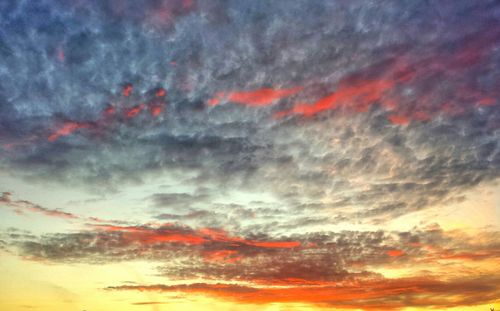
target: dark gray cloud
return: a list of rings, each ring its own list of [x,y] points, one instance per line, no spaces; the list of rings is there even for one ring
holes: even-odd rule
[[[381,5],[369,5],[362,1],[275,1],[271,3],[231,1],[144,1],[88,1],[75,4],[64,1],[46,0],[37,2],[5,1],[1,4],[0,59],[0,119],[1,165],[5,170],[34,179],[53,180],[102,192],[119,189],[123,183],[140,183],[148,175],[173,174],[187,184],[210,187],[214,192],[224,189],[270,193],[281,201],[276,208],[293,210],[304,224],[311,212],[333,210],[342,219],[357,217],[377,221],[459,199],[463,191],[498,178],[500,172],[498,92],[495,83],[498,79],[498,3],[494,1],[442,3],[434,2],[388,1]],[[214,107],[206,104],[217,94],[264,89],[286,89],[301,86],[301,91],[266,106],[248,107],[235,96]],[[344,100],[333,108],[308,117],[297,114],[275,119],[275,113],[297,109],[302,102],[313,104],[335,92]],[[186,205],[203,197],[154,197],[154,203]],[[268,225],[288,226],[288,219],[269,221]],[[168,92],[164,99],[154,97],[160,87]],[[170,215],[193,215],[194,210],[184,210]],[[129,84],[134,88],[125,97],[123,87]],[[106,114],[111,105],[116,110],[112,116]],[[154,117],[154,107],[164,109]]]

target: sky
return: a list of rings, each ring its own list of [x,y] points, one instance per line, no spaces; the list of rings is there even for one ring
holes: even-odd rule
[[[500,2],[495,0],[245,0],[4,0],[0,2],[0,309],[5,311],[208,310],[370,310],[500,310]]]

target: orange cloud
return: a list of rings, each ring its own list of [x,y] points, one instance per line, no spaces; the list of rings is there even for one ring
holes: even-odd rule
[[[395,310],[406,307],[455,307],[487,303],[495,301],[500,293],[499,279],[492,277],[484,277],[443,281],[421,277],[423,278],[377,279],[338,283],[331,283],[327,285],[312,286],[306,285],[299,286],[291,285],[286,286],[258,287],[229,284],[212,284],[200,283],[175,285],[171,286],[163,285],[131,285],[108,287],[108,290],[125,290],[190,293],[201,294],[217,297],[226,300],[233,300],[243,303],[257,304],[280,303],[307,303],[333,307],[369,310]]]
[[[388,253],[387,254],[391,257],[396,257],[403,256],[404,254],[404,252],[400,250],[390,250],[386,252]]]

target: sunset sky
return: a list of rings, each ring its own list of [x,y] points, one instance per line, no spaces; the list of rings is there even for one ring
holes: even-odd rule
[[[500,310],[500,1],[487,0],[0,0],[0,311],[47,311],[308,310]]]

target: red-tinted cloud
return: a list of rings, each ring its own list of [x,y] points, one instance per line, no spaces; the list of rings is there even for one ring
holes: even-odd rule
[[[383,95],[394,87],[395,81],[381,79],[372,81],[364,80],[351,84],[345,82],[341,82],[337,91],[330,94],[318,100],[312,104],[297,104],[290,110],[278,112],[275,116],[279,118],[284,116],[297,114],[309,117],[325,111],[339,108],[343,106],[347,106],[353,108],[357,111],[362,112],[366,111],[372,104],[382,99]]]
[[[205,228],[198,231],[198,232],[213,241],[227,243],[235,245],[244,245],[253,246],[261,248],[293,248],[298,247],[302,244],[297,241],[262,241],[250,240],[239,237],[233,237],[228,235],[225,231],[218,229]]]
[[[167,224],[157,227],[142,226],[132,227],[128,226],[96,225],[97,229],[110,232],[121,232],[126,241],[137,242],[145,244],[168,243],[179,243],[191,245],[209,244],[220,243],[219,250],[225,250],[229,247],[236,251],[239,247],[248,246],[258,248],[271,248],[282,249],[299,247],[301,243],[297,241],[268,241],[252,240],[228,235],[225,231],[219,229],[205,228],[196,230],[186,227],[181,227]]]
[[[405,116],[391,114],[391,115],[388,116],[388,119],[391,123],[399,125],[405,125],[409,123],[410,121],[409,117]]]
[[[161,98],[166,96],[167,93],[166,93],[165,89],[161,88],[160,88],[156,91],[155,95],[157,95],[155,96]]]
[[[500,36],[500,31],[493,29],[488,29],[483,32],[459,42],[461,47],[452,52],[442,47],[430,49],[435,54],[420,58],[416,56],[411,57],[403,55],[362,69],[341,79],[338,83],[335,91],[310,103],[297,103],[287,110],[280,111],[275,114],[276,119],[292,115],[310,117],[323,112],[342,108],[355,112],[366,112],[373,104],[378,104],[391,113],[387,119],[392,123],[398,125],[405,125],[413,121],[427,121],[441,114],[452,116],[460,115],[476,106],[491,106],[497,103],[495,99],[499,94],[491,90],[485,91],[472,84],[465,79],[470,71],[481,67],[482,63],[491,53],[491,48]],[[438,90],[439,80],[446,81],[452,87],[452,91]],[[402,91],[402,87],[412,87],[413,98],[408,98]],[[221,96],[211,100],[217,103]],[[441,97],[449,97],[445,103]]]
[[[133,86],[132,84],[128,84],[123,87],[122,92],[123,96],[128,97],[132,94],[133,90]]]
[[[125,110],[125,116],[128,118],[133,118],[139,114],[145,107],[146,106],[142,103],[140,104]]]
[[[51,132],[47,138],[48,141],[53,142],[61,137],[70,135],[80,129],[89,129],[102,130],[107,128],[112,123],[120,120],[117,114],[118,107],[114,105],[109,105],[101,112],[101,116],[96,120],[92,122],[71,121],[73,120],[66,121]],[[165,99],[167,93],[162,87],[155,92],[156,98],[150,101],[147,105],[143,103],[130,107],[120,108],[126,119],[131,119],[135,117],[144,110],[148,109],[152,117],[157,117],[162,113],[166,106]],[[3,147],[7,149],[22,145],[27,145],[28,140],[25,139],[20,141],[4,144]],[[123,95],[127,97],[131,95],[133,88],[130,83],[123,88]],[[28,141],[33,141],[37,139],[37,135],[33,135]]]
[[[221,92],[217,93],[214,97],[208,100],[208,105],[213,106],[218,105],[222,101],[226,100],[238,104],[252,106],[266,106],[272,104],[281,99],[287,97],[291,96],[299,92],[303,88],[299,87],[295,87],[293,88],[285,89],[281,89],[265,88],[249,91],[237,91]]]
[[[207,241],[202,237],[197,235],[189,231],[183,230],[179,230],[178,228],[171,226],[165,226],[159,229],[154,229],[146,227],[123,227],[117,226],[104,225],[95,227],[105,231],[121,232],[126,241],[133,242],[138,242],[144,244],[169,243],[180,243],[184,244],[197,245],[205,243]]]
[[[148,108],[150,112],[151,116],[156,117],[158,117],[162,112],[164,108],[164,104],[162,103],[150,103],[148,106]]]
[[[70,135],[74,132],[79,129],[83,129],[92,128],[92,123],[82,122],[71,121],[67,121],[62,124],[63,125],[58,128],[47,137],[48,141],[53,142],[57,140],[57,139],[61,137]]]

